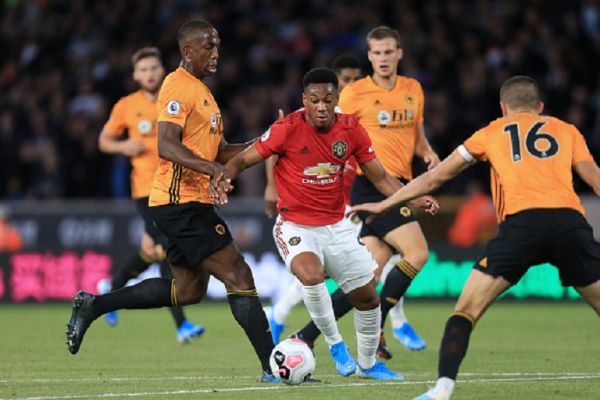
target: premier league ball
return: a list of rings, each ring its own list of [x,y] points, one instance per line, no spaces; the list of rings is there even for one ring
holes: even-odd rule
[[[291,385],[296,385],[301,383],[314,372],[316,365],[315,357],[312,351],[304,341],[290,338],[283,341],[276,345],[271,354],[270,359],[270,365],[273,375],[280,378],[282,382]]]

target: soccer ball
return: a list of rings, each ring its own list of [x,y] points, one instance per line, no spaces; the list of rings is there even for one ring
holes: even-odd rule
[[[280,378],[282,382],[291,385],[297,385],[301,383],[314,372],[316,365],[315,357],[312,351],[304,341],[297,339],[290,338],[284,340],[274,347],[270,357],[270,365],[273,375]]]

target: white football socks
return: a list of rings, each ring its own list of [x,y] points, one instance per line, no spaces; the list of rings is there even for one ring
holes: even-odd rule
[[[376,352],[379,342],[381,319],[381,310],[379,304],[376,308],[369,310],[362,310],[355,309],[354,318],[357,340],[357,362],[362,369],[367,369],[372,367],[376,361]]]
[[[442,399],[444,400],[449,399],[452,394],[455,385],[455,381],[447,377],[442,377],[437,380],[436,386],[427,393],[436,399]]]
[[[284,324],[286,320],[294,306],[295,306],[303,300],[302,283],[298,279],[294,279],[285,292],[280,298],[277,303],[273,305],[273,317],[276,323],[280,324]]]
[[[331,346],[342,341],[342,337],[339,332],[335,318],[331,298],[327,290],[325,283],[321,283],[313,286],[303,286],[302,288],[304,303],[311,317],[315,324],[323,334],[328,345]]]
[[[401,297],[397,303],[397,304],[392,307],[389,312],[388,315],[391,321],[393,329],[400,328],[404,323],[408,322],[404,312],[404,297]]]

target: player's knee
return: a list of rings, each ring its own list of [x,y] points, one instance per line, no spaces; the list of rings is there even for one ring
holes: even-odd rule
[[[201,301],[203,294],[198,290],[187,288],[177,288],[176,293],[176,297],[173,305],[184,305],[195,304]]]
[[[308,275],[304,274],[306,275],[302,275],[302,277],[298,277],[303,286],[315,286],[323,283],[324,279],[322,275]]]
[[[458,305],[455,307],[454,314],[463,315],[469,319],[474,323],[476,323],[482,315],[485,310],[483,307],[473,304],[468,305]]]
[[[241,256],[234,264],[233,268],[228,272],[222,275],[224,285],[227,291],[230,292],[252,288],[254,287],[254,282],[252,273],[250,268]]]
[[[195,304],[201,301],[204,296],[205,292],[197,281],[182,281],[180,280],[175,282],[175,294],[173,297],[173,305],[182,305]]]
[[[357,309],[362,311],[375,309],[376,308],[380,305],[380,299],[376,292],[374,296],[366,297],[358,300],[354,306]]]
[[[404,259],[408,261],[412,266],[418,270],[422,269],[429,257],[429,252],[427,246],[423,248],[419,248],[412,250],[404,255]]]

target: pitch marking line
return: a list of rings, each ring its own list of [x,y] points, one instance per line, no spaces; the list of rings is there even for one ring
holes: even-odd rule
[[[233,375],[231,376],[178,376],[138,377],[93,377],[71,378],[58,378],[0,379],[0,384],[5,383],[57,383],[80,382],[121,382],[156,381],[179,381],[183,380],[188,381],[219,380],[248,379],[257,379],[257,376],[247,376]],[[588,372],[519,372],[477,373],[461,372],[460,377],[531,377],[535,377],[540,376],[544,377],[563,376],[588,376],[595,379],[600,373]],[[422,372],[420,373],[402,373],[406,377],[430,376],[431,372]],[[317,378],[328,379],[339,377],[337,374],[331,375],[323,375],[319,374]]]
[[[192,390],[182,390],[155,392],[103,393],[95,394],[72,395],[60,396],[44,396],[13,398],[9,399],[0,398],[0,400],[61,400],[70,399],[103,398],[128,397],[161,396],[187,395],[209,393],[222,393],[264,391],[283,390],[309,390],[315,388],[334,388],[357,387],[384,386],[422,385],[435,383],[435,380],[426,380],[424,381],[396,382],[389,382],[371,381],[362,383],[358,382],[343,384],[310,384],[293,387],[283,385],[255,386],[236,388],[227,388],[219,389],[211,388]],[[461,384],[485,383],[498,382],[541,381],[579,380],[590,379],[600,379],[600,373],[596,374],[592,373],[585,373],[579,375],[573,374],[569,374],[549,376],[543,376],[533,375],[525,377],[504,377],[488,379],[483,378],[471,379],[462,379],[457,382]]]

